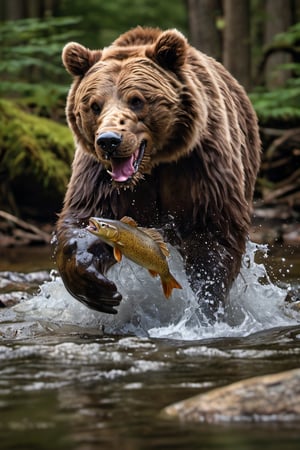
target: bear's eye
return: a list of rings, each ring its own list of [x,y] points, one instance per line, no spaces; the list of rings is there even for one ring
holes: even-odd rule
[[[141,111],[143,109],[144,105],[144,101],[141,97],[135,96],[133,96],[129,101],[129,107],[135,112]]]
[[[98,103],[94,102],[93,102],[90,107],[91,107],[91,109],[95,115],[99,115],[101,111],[101,107]]]

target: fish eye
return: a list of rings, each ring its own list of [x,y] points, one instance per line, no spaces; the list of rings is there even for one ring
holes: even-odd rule
[[[106,228],[106,224],[102,222],[100,224],[101,228]]]

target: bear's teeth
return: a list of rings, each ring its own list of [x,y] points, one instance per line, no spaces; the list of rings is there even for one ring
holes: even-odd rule
[[[135,153],[135,156],[136,158],[134,162],[133,166],[135,170],[135,174],[137,172],[140,164],[143,158],[145,149],[146,147],[146,142],[144,139],[141,143],[140,147],[138,149]]]

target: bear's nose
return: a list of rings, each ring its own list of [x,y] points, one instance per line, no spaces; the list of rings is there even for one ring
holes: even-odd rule
[[[109,154],[113,153],[117,148],[120,144],[122,140],[122,136],[114,132],[108,131],[109,132],[104,132],[100,134],[97,138],[96,142],[102,149],[104,151]]]

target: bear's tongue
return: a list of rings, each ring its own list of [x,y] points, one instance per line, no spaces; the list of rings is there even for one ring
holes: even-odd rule
[[[112,158],[111,160],[112,170],[110,173],[111,176],[114,181],[121,182],[127,181],[134,173],[135,169],[133,165],[134,161],[134,155],[132,155],[128,158]]]

